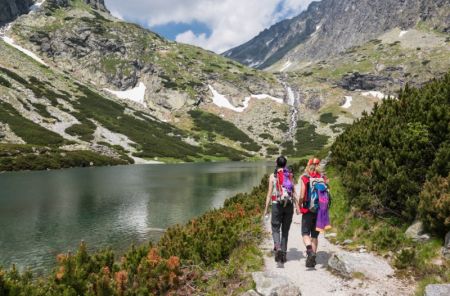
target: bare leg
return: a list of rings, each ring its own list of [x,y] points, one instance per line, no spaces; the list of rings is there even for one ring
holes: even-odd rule
[[[311,238],[311,243],[313,250],[314,253],[317,253],[318,243],[318,239],[316,238]]]
[[[305,246],[311,245],[312,244],[311,239],[311,237],[307,235],[305,235],[304,234],[303,239]]]

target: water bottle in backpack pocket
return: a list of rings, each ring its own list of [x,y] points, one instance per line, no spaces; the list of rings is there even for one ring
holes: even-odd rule
[[[309,188],[309,199],[308,210],[313,213],[318,213],[319,208],[323,207],[327,208],[330,200],[329,195],[328,187],[323,178],[310,178],[309,183],[310,183]]]

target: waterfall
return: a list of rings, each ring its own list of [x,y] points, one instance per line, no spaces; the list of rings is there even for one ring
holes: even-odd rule
[[[281,82],[285,89],[287,95],[286,98],[286,103],[290,106],[290,110],[289,129],[287,135],[288,139],[294,141],[295,141],[295,133],[296,131],[299,112],[298,105],[299,107],[299,100],[298,95],[285,81],[281,81]]]

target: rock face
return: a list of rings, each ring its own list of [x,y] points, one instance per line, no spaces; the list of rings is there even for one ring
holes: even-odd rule
[[[294,285],[288,278],[269,272],[256,272],[251,275],[256,284],[256,292],[261,295],[268,296],[300,296],[301,294],[299,288]]]
[[[291,19],[283,21],[262,32],[253,39],[242,45],[225,52],[224,55],[247,65],[260,68],[266,68],[283,58],[287,61],[319,60],[375,38],[392,29],[398,27],[404,30],[411,28],[420,22],[426,22],[434,29],[448,33],[450,25],[450,12],[448,0],[406,0],[402,1],[394,0],[324,0],[319,2],[312,2],[306,11]]]
[[[367,74],[354,73],[350,74],[346,74],[338,84],[343,88],[350,91],[359,90],[371,90],[380,89],[394,82],[392,79],[393,78],[371,75],[373,74]]]
[[[34,2],[34,0],[3,0],[1,1],[0,2],[0,25],[13,21],[15,18],[23,14],[28,13],[29,9],[29,8]]]
[[[276,97],[283,89],[276,79],[265,73],[258,72],[207,51],[187,45],[181,45],[167,40],[156,34],[134,24],[126,23],[101,10],[106,10],[103,0],[83,0],[94,9],[81,5],[72,5],[70,0],[47,0],[44,9],[33,15],[20,18],[14,25],[15,39],[29,42],[34,51],[48,58],[61,70],[73,74],[82,81],[95,84],[97,88],[124,91],[130,90],[143,83],[146,87],[144,97],[146,105],[158,119],[171,121],[175,111],[185,111],[202,102],[211,103],[212,94],[208,86],[213,86],[235,106],[241,104],[246,96],[253,94],[268,94]],[[57,6],[66,8],[56,10]]]
[[[345,277],[349,278],[353,277],[356,273],[362,275],[367,278],[375,280],[382,280],[394,274],[394,271],[390,265],[383,260],[372,256],[366,253],[360,253],[340,252],[335,254],[329,259],[328,266],[334,271]]]
[[[450,295],[450,284],[443,284],[441,285],[437,284],[434,284],[426,286],[425,291],[425,296],[445,296]]]
[[[101,10],[104,11],[108,11],[105,5],[104,0],[85,0],[86,3],[90,5],[95,9]]]
[[[430,239],[430,237],[429,235],[424,233],[424,227],[422,222],[418,221],[416,221],[406,230],[405,235],[415,241],[426,241]]]

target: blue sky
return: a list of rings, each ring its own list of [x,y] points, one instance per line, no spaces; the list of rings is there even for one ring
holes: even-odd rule
[[[138,23],[145,27],[162,35],[169,39],[199,46],[219,53],[241,44],[256,36],[259,32],[281,20],[297,15],[307,7],[312,0],[125,0],[104,0],[112,14],[127,21]]]
[[[177,35],[184,32],[191,30],[195,35],[204,34],[208,37],[211,37],[212,32],[211,28],[207,24],[197,21],[193,21],[189,23],[182,23],[172,22],[165,24],[148,27],[153,31],[171,40],[176,40]]]

